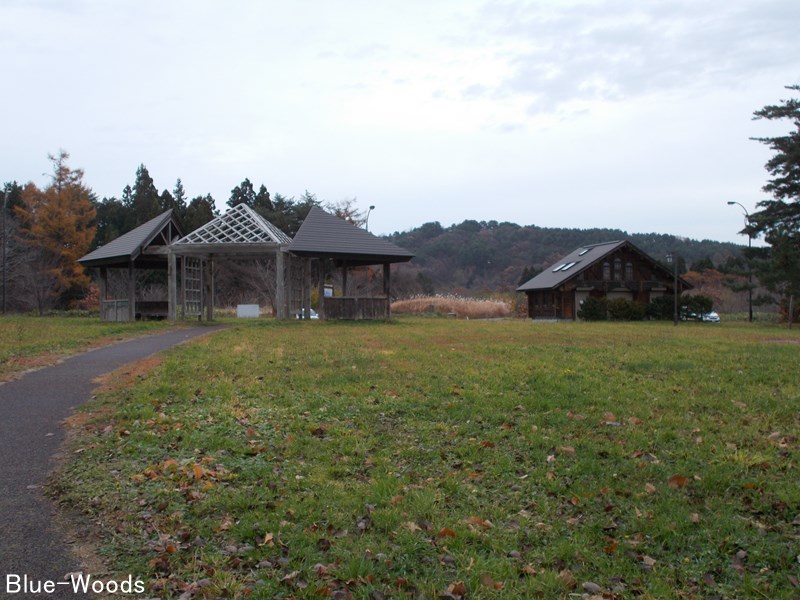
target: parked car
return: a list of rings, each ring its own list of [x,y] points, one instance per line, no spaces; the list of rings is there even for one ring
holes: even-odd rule
[[[701,320],[704,322],[719,323],[720,319],[719,314],[714,311],[710,311],[712,312],[702,314]]]
[[[296,319],[301,319],[305,318],[305,309],[300,308],[296,313]],[[319,319],[318,313],[313,309],[309,309],[309,319]]]

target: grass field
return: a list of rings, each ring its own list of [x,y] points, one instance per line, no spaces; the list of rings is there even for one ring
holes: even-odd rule
[[[99,528],[102,553],[115,573],[142,576],[154,596],[193,598],[244,597],[349,598],[797,598],[800,561],[800,382],[797,376],[800,332],[749,324],[575,323],[402,319],[393,323],[257,322],[242,324],[172,351],[146,375],[121,378],[73,419],[68,459],[49,488],[64,505],[84,511]]]
[[[129,323],[103,323],[96,317],[46,317],[13,315],[0,317],[0,381],[27,369],[53,363],[64,355],[124,338],[173,326],[166,322],[153,321]]]

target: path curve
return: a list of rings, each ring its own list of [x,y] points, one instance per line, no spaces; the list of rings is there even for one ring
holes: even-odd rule
[[[53,526],[54,505],[42,495],[42,487],[54,465],[54,456],[63,442],[65,433],[62,423],[76,407],[89,399],[96,385],[93,380],[126,364],[146,357],[196,337],[218,331],[219,327],[204,327],[180,329],[117,343],[72,356],[53,366],[30,372],[15,380],[0,385],[0,596],[6,596],[7,574],[26,576],[33,581],[61,581],[66,573],[82,570],[78,559],[71,554],[62,536]],[[76,598],[71,589],[60,586],[57,593],[31,596],[20,593],[15,598]]]

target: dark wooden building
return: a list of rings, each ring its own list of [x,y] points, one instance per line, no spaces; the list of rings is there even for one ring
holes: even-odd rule
[[[527,294],[528,316],[533,319],[554,319],[575,320],[583,300],[589,297],[613,299],[620,298],[645,304],[662,295],[673,295],[675,288],[674,273],[628,241],[614,241],[580,247],[521,286],[516,290]],[[693,286],[678,276],[677,283],[679,294]]]

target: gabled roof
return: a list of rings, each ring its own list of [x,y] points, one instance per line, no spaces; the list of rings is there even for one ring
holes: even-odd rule
[[[225,213],[190,233],[177,242],[178,246],[213,244],[251,244],[258,243],[287,244],[292,241],[288,236],[245,204],[239,204]]]
[[[127,264],[139,258],[145,248],[155,241],[163,233],[162,245],[166,246],[173,240],[183,235],[182,228],[170,209],[103,246],[97,248],[77,261],[85,267],[105,266]]]
[[[521,292],[540,290],[551,290],[556,288],[576,277],[584,270],[623,247],[627,248],[637,253],[668,277],[672,277],[673,273],[630,242],[623,240],[588,245],[578,248],[531,279],[516,289]],[[681,278],[679,279],[684,289],[689,289],[693,286]]]
[[[363,265],[402,262],[410,261],[414,254],[347,222],[315,206],[309,212],[288,249],[291,253],[298,256],[323,257]]]

